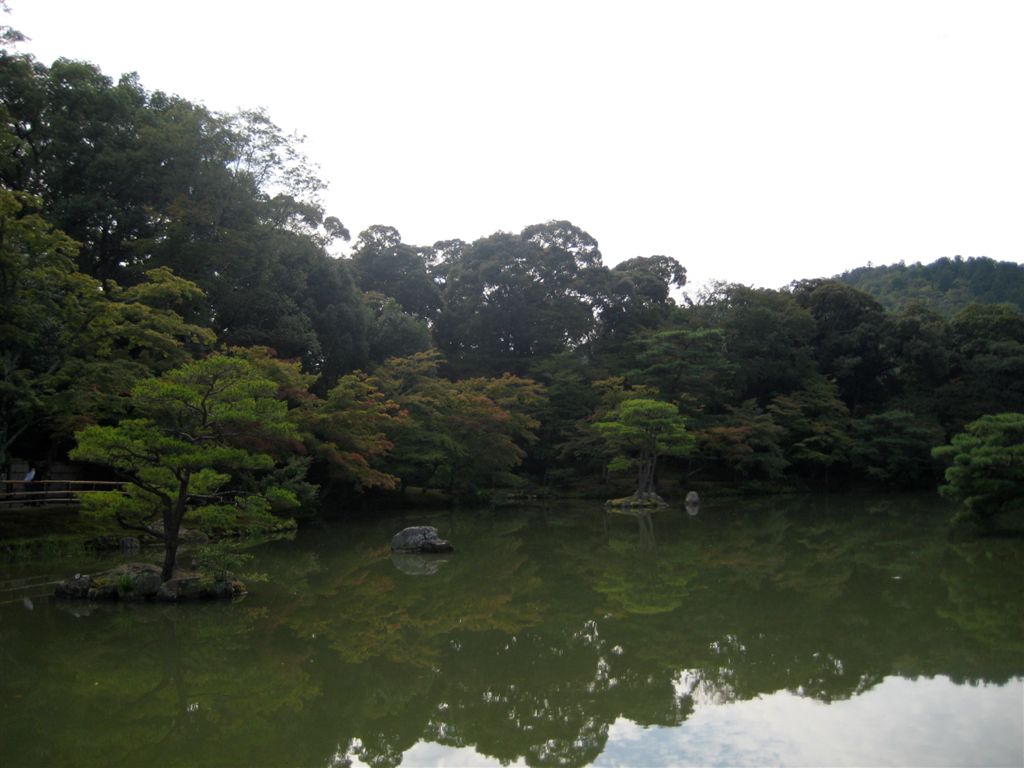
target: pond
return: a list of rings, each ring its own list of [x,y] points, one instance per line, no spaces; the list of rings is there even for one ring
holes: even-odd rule
[[[242,602],[175,606],[69,604],[31,593],[31,585],[91,567],[87,562],[4,567],[0,609],[0,750],[4,766],[78,766],[715,765],[816,765],[1019,766],[1024,764],[1024,540],[1010,536],[949,537],[949,507],[933,497],[808,497],[707,502],[695,517],[676,507],[645,517],[606,513],[599,504],[563,504],[397,515],[305,526],[294,538],[255,546],[253,567],[266,575]],[[393,533],[410,524],[434,524],[459,550],[449,557],[393,558],[387,545]]]

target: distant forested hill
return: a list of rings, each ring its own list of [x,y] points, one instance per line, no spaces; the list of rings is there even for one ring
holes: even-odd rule
[[[999,262],[986,257],[964,259],[958,256],[952,259],[942,258],[928,265],[917,263],[909,265],[871,266],[855,269],[837,276],[836,280],[871,294],[889,311],[898,310],[913,302],[919,302],[948,317],[972,303],[1008,303],[1024,311],[1024,265],[1007,262]]]

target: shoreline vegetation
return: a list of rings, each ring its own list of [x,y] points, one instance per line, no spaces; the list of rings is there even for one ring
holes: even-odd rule
[[[184,98],[146,90],[133,74],[113,80],[88,63],[59,59],[50,65],[5,48],[0,57],[0,470],[9,483],[43,481],[59,463],[88,478],[124,482],[124,489],[87,494],[81,501],[82,520],[160,540],[165,583],[176,573],[181,529],[259,533],[325,502],[344,509],[400,504],[474,503],[579,494],[681,501],[687,493],[937,488],[979,520],[1022,509],[1024,490],[1024,266],[985,258],[940,258],[935,263],[862,268],[837,277],[799,280],[777,290],[721,283],[687,296],[685,263],[666,255],[637,256],[608,267],[594,236],[567,221],[554,220],[469,241],[407,244],[394,226],[373,226],[358,234],[349,257],[331,255],[350,231],[318,203],[322,181],[295,137],[284,135],[263,111],[216,112]],[[61,549],[65,528],[44,532],[39,547]]]

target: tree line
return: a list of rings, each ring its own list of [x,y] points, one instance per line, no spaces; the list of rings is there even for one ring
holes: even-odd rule
[[[525,485],[560,490],[590,486],[624,469],[652,478],[657,473],[677,487],[723,482],[762,489],[784,485],[834,487],[864,480],[899,487],[934,486],[948,452],[931,453],[985,415],[1024,412],[1024,320],[1019,293],[939,312],[916,300],[890,307],[841,280],[802,280],[778,290],[719,283],[684,301],[686,269],[669,255],[641,256],[607,267],[594,237],[567,221],[551,221],[467,241],[407,244],[393,226],[372,226],[356,236],[348,258],[331,254],[351,233],[321,205],[323,183],[301,150],[301,138],[283,133],[263,111],[219,113],[180,97],[145,90],[134,74],[113,81],[91,64],[61,59],[46,67],[28,54],[0,54],[0,339],[0,463],[6,471],[13,456],[45,461],[65,456],[110,467],[137,481],[132,494],[94,501],[129,525],[151,527],[156,514],[171,528],[186,510],[225,525],[232,515],[266,516],[311,501],[318,489],[352,494],[419,487],[467,498]],[[1013,441],[1021,417],[1006,416],[993,439]],[[1000,273],[1021,274],[1020,265],[999,265]]]
[[[928,265],[917,263],[908,265],[903,262],[888,266],[867,266],[848,271],[838,276],[839,281],[867,292],[880,301],[887,310],[899,310],[913,303],[923,304],[948,318],[954,315],[965,306],[972,303],[1008,303],[1024,311],[1024,272],[1017,263],[999,262],[989,258],[966,258],[957,256],[953,258],[943,257]]]

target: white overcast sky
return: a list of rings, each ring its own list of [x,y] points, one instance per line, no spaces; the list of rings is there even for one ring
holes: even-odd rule
[[[449,0],[390,1],[232,0],[8,0],[10,24],[32,38],[18,48],[49,64],[58,56],[92,61],[113,77],[135,70],[146,89],[170,91],[219,111],[263,106],[281,128],[307,135],[306,150],[330,185],[325,206],[355,233],[372,224],[392,225],[413,245],[457,237],[468,240],[553,219],[568,219],[598,239],[607,265],[638,255],[672,255],[688,267],[691,283],[719,279],[770,287],[861,266],[962,255],[1024,262],[1024,0],[687,1]]]

